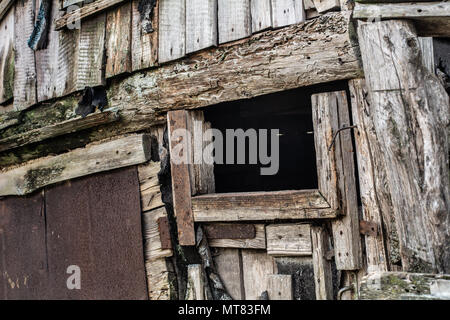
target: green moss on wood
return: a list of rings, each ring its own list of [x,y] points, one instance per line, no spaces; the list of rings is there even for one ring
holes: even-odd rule
[[[54,181],[54,179],[60,176],[65,167],[61,165],[62,166],[56,166],[49,168],[45,167],[41,168],[31,169],[25,174],[26,190],[33,191],[43,186],[48,184],[49,181]]]
[[[14,78],[14,71],[15,65],[14,54],[12,48],[8,51],[6,58],[3,73],[3,88],[4,90],[3,95],[3,99],[7,100],[8,99],[13,98]]]

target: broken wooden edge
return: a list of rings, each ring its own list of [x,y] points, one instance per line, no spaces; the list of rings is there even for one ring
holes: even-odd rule
[[[2,0],[0,3],[0,21],[2,20],[4,16],[8,11],[12,5],[15,1],[16,0]]]
[[[376,20],[391,19],[410,19],[414,21],[419,36],[430,37],[450,37],[450,3],[446,2],[414,2],[412,3],[381,3],[356,3],[353,13],[353,18],[358,19],[372,19]]]
[[[123,2],[129,1],[131,0],[99,0],[91,3],[87,4],[80,8],[71,12],[67,13],[54,21],[55,25],[55,30],[58,31],[64,28],[81,20],[94,15],[102,12],[106,10]]]
[[[338,214],[338,210],[332,209],[317,189],[312,190],[261,192],[228,193],[218,194],[209,194],[192,197],[192,209],[194,216],[194,221],[199,222],[205,222],[212,221],[217,222],[274,220],[293,219],[314,219],[335,218]]]
[[[45,186],[59,182],[92,174],[138,164],[145,162],[150,160],[151,141],[149,136],[144,134],[136,134],[110,141],[90,144],[83,148],[76,149],[60,155],[33,160],[21,166],[1,172],[0,175],[0,196],[15,195],[23,195],[28,194]]]
[[[80,117],[68,120],[44,127],[31,130],[26,132],[0,139],[0,152],[16,148],[51,138],[78,131],[117,121],[120,117],[118,112],[110,111],[105,111],[91,114],[84,118]]]

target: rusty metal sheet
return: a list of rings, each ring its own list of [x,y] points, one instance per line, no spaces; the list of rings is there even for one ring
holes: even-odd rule
[[[256,230],[254,224],[234,224],[228,223],[228,224],[217,223],[215,224],[211,224],[205,225],[204,229],[208,239],[254,239],[256,236]]]
[[[368,221],[361,220],[359,224],[360,226],[360,233],[364,235],[367,235],[376,237],[378,234],[378,226],[376,223]]]
[[[48,265],[50,278],[50,297],[56,299],[148,299],[143,250],[139,188],[137,173],[135,166],[114,171],[102,173],[66,182],[46,189],[45,195],[47,226]],[[81,289],[68,290],[66,282],[70,274],[65,273],[70,265],[80,266],[81,274]]]
[[[172,244],[171,239],[169,226],[168,217],[161,217],[157,219],[159,234],[160,234],[161,248],[164,249],[172,249]]]
[[[45,220],[43,198],[42,193],[38,192],[26,197],[8,197],[0,200],[0,299],[42,299],[46,298],[48,269],[45,240]]]

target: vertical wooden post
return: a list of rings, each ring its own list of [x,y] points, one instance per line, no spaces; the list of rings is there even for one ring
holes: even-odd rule
[[[191,187],[189,173],[189,154],[190,138],[187,131],[187,111],[182,110],[168,112],[167,116],[171,165],[171,172],[173,200],[174,213],[176,217],[178,230],[179,243],[184,246],[195,245],[195,236],[194,223],[191,202]]]
[[[326,257],[330,249],[330,238],[325,226],[311,226],[311,236],[313,251],[313,261],[315,285],[316,297],[317,300],[333,300],[333,293],[332,270],[330,261],[331,257]]]
[[[400,243],[400,251],[404,270],[420,272],[450,272],[450,242],[449,213],[450,209],[448,157],[449,149],[447,128],[449,120],[449,97],[437,78],[427,70],[423,64],[421,52],[415,29],[411,22],[403,20],[388,20],[374,23],[360,23],[358,27],[358,35],[373,114],[372,120],[379,140],[380,154],[376,156],[384,159],[387,170],[387,181],[391,194]]]

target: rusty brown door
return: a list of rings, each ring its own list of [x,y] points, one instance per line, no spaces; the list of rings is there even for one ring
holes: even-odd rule
[[[0,200],[0,248],[1,252],[0,267],[0,299],[148,299],[143,252],[139,187],[136,167],[128,168],[77,179],[53,186],[27,197],[10,197]],[[76,273],[79,275],[77,282],[69,281],[80,285],[80,289],[76,288],[68,289],[67,279]],[[74,266],[80,270],[74,273],[69,266]]]

